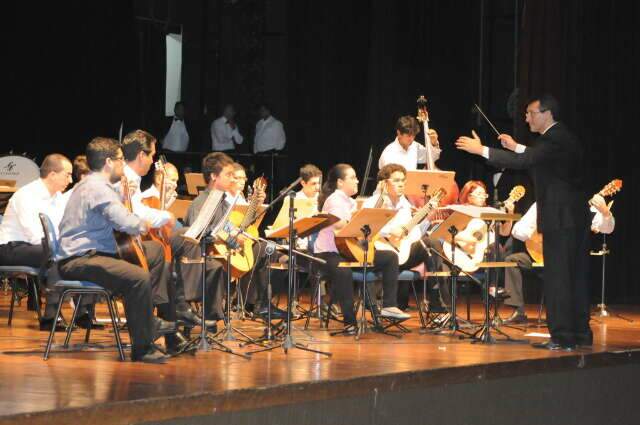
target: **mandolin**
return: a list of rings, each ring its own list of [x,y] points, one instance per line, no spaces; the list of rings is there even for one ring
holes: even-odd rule
[[[147,260],[143,248],[140,236],[129,235],[127,233],[114,230],[114,237],[116,241],[117,254],[122,259],[130,263],[140,267],[147,271],[149,271]],[[122,176],[121,181],[121,187],[123,195],[123,204],[132,214],[133,212],[131,198],[128,182],[125,176]]]
[[[153,197],[142,199],[143,204],[147,205],[148,207],[164,211],[166,208],[166,203],[167,193],[165,184],[166,180],[166,173],[164,165],[166,162],[163,155],[161,155],[155,165],[156,170],[160,172],[160,182],[159,197]],[[170,238],[173,230],[169,224],[167,224],[155,229],[150,229],[147,235],[143,236],[143,240],[153,240],[157,242],[163,247],[164,256],[166,262],[172,262],[172,255]]]

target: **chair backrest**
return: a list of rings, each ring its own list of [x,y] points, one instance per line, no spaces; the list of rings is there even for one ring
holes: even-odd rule
[[[51,220],[47,215],[43,213],[39,213],[39,217],[43,228],[44,236],[42,241],[42,245],[46,256],[49,263],[55,262],[56,257],[58,250],[59,245],[55,226]]]

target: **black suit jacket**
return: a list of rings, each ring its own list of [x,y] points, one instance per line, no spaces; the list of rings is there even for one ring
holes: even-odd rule
[[[518,169],[529,169],[535,186],[535,196],[538,210],[537,221],[538,231],[542,233],[575,227],[585,226],[588,222],[587,198],[584,189],[584,152],[582,146],[571,132],[561,123],[557,123],[544,134],[539,136],[534,146],[528,147],[524,153],[519,154],[499,149],[489,148],[489,163],[494,166]]]

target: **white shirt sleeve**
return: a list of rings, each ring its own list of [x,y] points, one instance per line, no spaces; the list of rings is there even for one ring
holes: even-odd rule
[[[489,148],[485,146],[483,146],[482,155],[484,158],[489,159]]]
[[[524,153],[526,149],[526,145],[516,144],[515,153]]]
[[[231,133],[230,137],[233,141],[234,143],[239,145],[243,143],[243,136],[239,133],[239,128],[236,124],[236,128],[231,130]],[[225,124],[228,129],[232,129],[229,126]]]
[[[34,245],[39,245],[43,236],[43,232],[42,225],[39,218],[39,212],[47,213],[42,202],[38,199],[34,199],[30,197],[28,192],[23,192],[15,199],[11,199],[14,203],[13,208],[16,213],[16,217],[23,231],[27,242]]]
[[[164,211],[148,207],[142,203],[142,193],[138,187],[137,191],[131,197],[133,213],[141,219],[149,222],[152,228],[157,228],[167,223],[171,217],[171,213],[167,211]]]
[[[420,164],[425,164],[426,162],[426,147],[419,143],[415,142],[414,142],[417,146],[417,163]],[[434,160],[435,162],[435,157]]]
[[[611,214],[606,218],[598,211],[593,207],[591,207],[591,211],[596,213],[595,214],[592,220],[591,229],[595,232],[606,234],[612,233],[615,227],[615,220],[613,214]]]
[[[513,237],[519,240],[524,242],[530,239],[534,233],[537,229],[537,207],[535,202],[531,206],[520,220],[514,224],[512,231]]]

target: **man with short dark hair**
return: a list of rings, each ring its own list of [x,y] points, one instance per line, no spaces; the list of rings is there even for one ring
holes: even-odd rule
[[[589,216],[585,205],[587,198],[584,189],[584,151],[582,145],[563,123],[557,121],[559,112],[558,102],[552,95],[544,95],[532,99],[527,105],[525,117],[531,132],[540,134],[534,145],[516,153],[484,146],[475,132],[472,137],[460,137],[456,143],[457,148],[486,158],[492,166],[530,170],[534,181],[537,207],[537,229],[543,236],[543,249],[545,256],[544,286],[547,321],[551,339],[544,344],[534,344],[537,348],[572,351],[577,345],[591,346],[593,338],[589,325],[589,290],[587,277]],[[500,134],[499,139],[505,147],[517,144],[510,135]]]
[[[185,122],[185,109],[184,104],[181,100],[175,103],[174,110],[174,116],[169,129],[162,142],[162,149],[178,152],[183,152],[187,150],[189,143],[189,134]]]
[[[243,144],[243,137],[240,133],[235,118],[236,111],[233,105],[228,104],[224,107],[222,116],[212,122],[210,130],[213,151],[231,151],[235,150],[235,145]]]
[[[61,276],[66,279],[91,281],[114,293],[124,295],[126,316],[132,345],[132,360],[153,363],[164,363],[168,358],[154,348],[153,341],[158,334],[175,331],[175,325],[153,317],[153,308],[151,292],[151,276],[163,266],[163,251],[157,244],[142,244],[149,266],[149,271],[119,258],[113,231],[117,230],[132,235],[144,234],[149,227],[148,223],[130,212],[123,204],[120,195],[114,188],[123,175],[124,157],[117,141],[106,138],[95,138],[87,146],[87,161],[92,172],[75,187],[60,225],[60,237],[59,268]]]
[[[426,163],[426,147],[415,141],[416,136],[420,131],[420,127],[416,119],[412,116],[402,116],[397,120],[396,127],[396,139],[383,150],[378,163],[380,169],[386,165],[391,163],[403,165],[407,171],[416,170],[418,165]],[[433,161],[439,160],[440,150],[438,142],[438,135],[434,130],[430,130],[428,136],[432,145]]]

